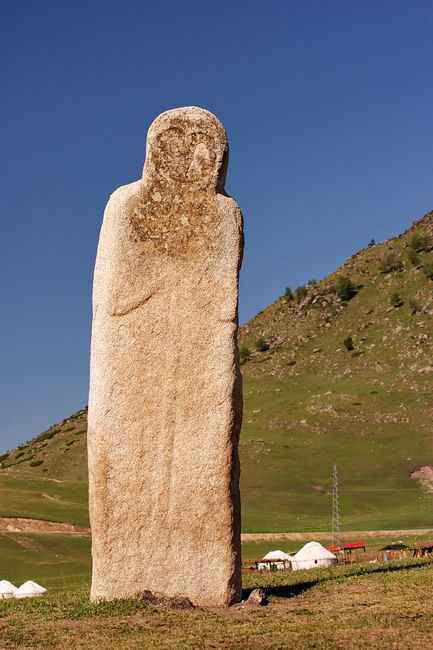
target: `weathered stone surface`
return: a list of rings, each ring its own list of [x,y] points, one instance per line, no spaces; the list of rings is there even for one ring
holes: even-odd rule
[[[194,106],[160,114],[149,129],[143,178],[114,192],[107,205],[99,243],[94,280],[88,439],[93,568],[91,597],[95,599],[128,596],[148,590],[171,597],[184,596],[196,605],[227,605],[240,600],[240,522],[238,444],[242,405],[237,345],[238,274],[242,255],[242,216],[234,200],[223,193],[228,147],[225,130],[213,114]]]

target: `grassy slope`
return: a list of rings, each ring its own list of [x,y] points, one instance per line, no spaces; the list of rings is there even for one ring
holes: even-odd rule
[[[21,475],[61,480],[87,481],[87,450],[86,443],[87,421],[87,410],[83,409],[51,427],[47,430],[15,449],[0,456],[1,466],[4,470],[3,475]]]
[[[329,526],[329,488],[332,463],[337,462],[340,476],[343,525],[346,529],[373,529],[431,527],[433,520],[433,500],[409,474],[418,467],[433,464],[433,438],[430,425],[433,412],[433,372],[421,372],[432,365],[433,283],[407,261],[408,245],[412,231],[400,237],[361,251],[330,277],[309,288],[306,298],[301,302],[279,299],[241,329],[241,343],[253,349],[255,341],[262,336],[271,344],[269,352],[254,352],[243,366],[245,410],[240,449],[242,469],[243,531],[327,530]],[[80,523],[86,523],[86,471],[85,448],[86,412],[81,411],[4,458],[0,487],[0,510],[6,514],[17,514]],[[338,275],[347,275],[363,288],[347,305],[338,300],[333,288]],[[404,271],[382,274],[380,268],[383,258],[390,251],[404,262]],[[433,212],[414,228],[433,237]],[[389,299],[391,292],[398,291],[406,303],[398,309],[390,308]],[[346,351],[342,342],[349,333],[355,342],[355,355]],[[408,300],[416,298],[421,310],[412,316]],[[420,254],[423,261],[433,258],[431,250]],[[53,477],[66,482],[54,484]],[[57,500],[49,499],[42,494],[53,495]]]
[[[45,519],[51,521],[67,522],[83,526],[88,526],[87,487],[87,483],[83,481],[66,481],[60,482],[32,476],[30,472],[18,472],[14,474],[0,475],[0,516],[12,516]]]
[[[245,522],[249,530],[323,530],[329,526],[329,477],[332,464],[336,461],[340,472],[343,522],[346,529],[413,527],[432,524],[432,500],[410,476],[412,470],[433,462],[433,437],[431,433],[431,419],[433,412],[433,373],[420,371],[430,367],[432,357],[433,283],[407,261],[408,244],[414,231],[433,235],[433,216],[431,212],[411,231],[396,239],[362,251],[348,261],[336,274],[309,288],[307,297],[300,303],[281,298],[241,329],[241,343],[253,350],[255,341],[262,337],[271,345],[268,352],[255,352],[244,365],[246,413],[241,444],[244,471],[243,480]],[[334,295],[335,280],[344,274],[362,287],[357,296],[345,305]],[[381,272],[382,259],[391,252],[404,262],[404,271],[385,274]],[[389,297],[395,290],[400,294],[405,304],[396,310],[390,306]],[[350,334],[355,344],[355,354],[346,351],[342,342]],[[409,299],[417,299],[421,311],[412,316]],[[420,254],[423,260],[432,259],[431,251]]]

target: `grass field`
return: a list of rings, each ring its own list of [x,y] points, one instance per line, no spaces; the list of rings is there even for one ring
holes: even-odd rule
[[[51,594],[80,589],[88,590],[90,588],[91,572],[90,537],[75,534],[21,533],[0,533],[0,579],[7,579],[17,585],[29,579],[33,579],[47,588]],[[283,539],[261,542],[243,542],[242,547],[242,555],[244,566],[250,566],[251,562],[262,557],[270,550],[279,549],[289,553],[298,551],[306,541],[289,541]],[[378,537],[365,540],[368,552],[373,553],[392,541],[398,541],[389,537]],[[406,537],[399,536],[398,540],[404,541],[409,547],[425,541],[433,541],[431,536],[421,535]],[[325,540],[321,543],[325,545],[332,540]]]
[[[82,526],[89,526],[88,512],[87,481],[61,481],[32,476],[26,473],[7,474],[3,472],[0,476],[0,516],[15,517],[24,517],[76,524]]]
[[[380,565],[360,565],[342,566],[306,572],[262,574],[252,573],[245,576],[245,597],[253,587],[265,587],[271,603],[266,607],[255,609],[236,607],[225,610],[196,610],[179,611],[158,609],[136,600],[127,600],[110,603],[90,604],[85,592],[78,590],[27,601],[0,601],[0,637],[2,649],[45,650],[49,648],[100,649],[182,648],[279,649],[284,648],[347,649],[370,648],[423,650],[433,645],[433,584],[431,563],[419,560]]]
[[[9,534],[0,534],[0,579],[7,579],[18,586],[27,580],[32,579],[46,587],[50,593],[64,592],[76,589],[88,589],[90,582],[91,561],[90,550],[90,538],[86,536],[54,534],[33,534],[11,533]]]

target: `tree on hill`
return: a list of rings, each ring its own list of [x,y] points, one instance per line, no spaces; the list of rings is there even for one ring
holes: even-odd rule
[[[358,292],[358,290],[351,280],[351,279],[345,276],[340,276],[337,280],[335,284],[335,288],[336,292],[340,299],[344,301],[348,301],[352,299]]]
[[[239,351],[240,359],[241,363],[242,363],[246,361],[250,358],[250,353],[251,355],[249,348],[245,345],[241,345]]]
[[[433,262],[431,261],[425,261],[423,265],[423,272],[425,276],[429,279],[433,279]]]
[[[408,258],[412,265],[417,267],[421,265],[421,259],[416,249],[412,248],[410,248],[408,254]]]
[[[427,243],[427,237],[423,233],[419,232],[415,232],[412,236],[409,242],[409,245],[412,250],[419,252],[425,250]]]
[[[411,311],[411,314],[414,315],[420,311],[420,306],[416,299],[412,298],[410,298],[408,303]]]
[[[255,346],[257,351],[261,352],[265,352],[269,349],[269,345],[266,340],[262,337],[261,337],[256,341]]]
[[[349,334],[343,341],[343,343],[347,351],[353,351],[354,349],[354,345],[352,337]]]
[[[381,272],[385,274],[393,272],[398,272],[404,270],[404,266],[402,262],[393,252],[388,252],[384,257],[380,266]]]
[[[390,303],[394,308],[398,308],[404,304],[404,302],[399,293],[395,292],[391,294],[390,299]]]
[[[307,288],[304,285],[298,286],[295,291],[295,296],[298,302],[299,302],[306,296],[308,292]]]

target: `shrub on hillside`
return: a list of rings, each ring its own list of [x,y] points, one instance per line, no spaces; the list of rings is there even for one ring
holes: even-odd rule
[[[427,244],[427,238],[424,234],[420,232],[416,232],[411,236],[409,243],[410,248],[416,252],[422,251],[426,248]]]
[[[307,286],[302,285],[298,287],[297,287],[295,291],[295,296],[298,302],[299,302],[307,295],[308,291],[306,287]]]
[[[284,295],[287,299],[292,300],[293,300],[294,296],[291,287],[287,287],[286,286]]]
[[[344,301],[349,301],[357,294],[358,290],[351,280],[351,279],[345,276],[342,276],[337,279],[335,286],[335,290],[340,299]]]
[[[418,312],[420,311],[420,306],[416,299],[412,298],[410,299],[409,300],[409,307],[412,315],[414,315]]]
[[[35,460],[29,463],[30,467],[36,467],[42,465],[44,461],[42,460]]]
[[[408,258],[412,265],[415,266],[420,266],[421,262],[421,259],[418,253],[415,249],[411,248],[410,247],[408,254]]]
[[[354,345],[352,337],[349,334],[343,341],[343,343],[347,351],[353,351],[354,349]]]
[[[249,348],[245,345],[241,345],[239,351],[240,359],[241,363],[247,361],[250,357],[250,353],[251,355]]]
[[[433,263],[430,261],[425,261],[423,265],[423,272],[425,276],[429,279],[433,279]]]
[[[372,238],[369,243],[368,246],[368,248],[370,248],[376,245],[376,242],[374,238]]]
[[[380,267],[381,272],[385,274],[392,272],[396,272],[401,271],[405,268],[401,260],[393,253],[387,253],[382,260]]]
[[[390,304],[395,308],[401,307],[404,303],[404,302],[399,293],[395,292],[391,294],[390,299]]]
[[[269,350],[269,345],[264,338],[262,338],[262,337],[258,339],[255,344],[256,350],[260,352],[267,352],[265,351]]]
[[[52,438],[60,432],[60,428],[58,427],[53,427],[44,433],[38,436],[37,437],[36,439],[38,442],[46,440],[50,440]]]

